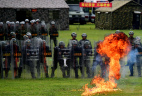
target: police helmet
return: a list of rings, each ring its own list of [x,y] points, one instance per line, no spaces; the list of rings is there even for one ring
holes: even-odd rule
[[[88,34],[84,33],[80,36],[85,37],[87,37],[87,35]]]
[[[29,19],[25,19],[25,22],[29,22]]]
[[[12,40],[15,45],[16,43],[16,38],[12,38],[11,40]]]
[[[24,40],[27,40],[29,38],[27,37],[29,36],[25,35],[23,36]]]
[[[23,25],[26,23],[23,21],[21,21],[20,24]]]
[[[77,36],[76,32],[72,32],[71,36],[74,37],[72,36]]]
[[[62,41],[60,41],[59,44],[59,46],[65,46],[65,43]]]
[[[17,24],[19,24],[19,21],[14,22]]]
[[[45,23],[43,22],[42,21],[41,26],[45,26]]]
[[[35,24],[36,20],[35,19],[32,20]]]
[[[1,41],[1,45],[4,46],[7,44],[6,41]]]
[[[6,21],[6,24],[9,24],[10,22],[11,21]]]
[[[11,26],[12,25],[16,24],[14,22],[10,22]]]
[[[35,20],[31,20],[30,23],[35,23]]]
[[[51,21],[51,25],[55,25],[55,21]]]
[[[0,25],[3,25],[3,22],[0,22]]]
[[[26,35],[28,36],[32,36],[31,33],[32,32],[27,32]]]
[[[85,47],[86,45],[90,45],[90,42],[89,41],[85,41],[84,43]]]
[[[137,36],[136,39],[136,40],[141,41],[141,38]]]
[[[120,33],[120,30],[116,30],[115,33]]]
[[[26,42],[26,44],[31,44],[31,40],[29,39],[27,39]]]
[[[75,40],[72,40],[72,45],[77,45],[79,43]]]
[[[10,34],[11,36],[15,36],[16,38],[16,36],[15,32],[11,32]]]
[[[36,19],[36,22],[40,22],[40,20],[38,19]]]
[[[131,31],[130,30],[129,35],[133,35],[134,33],[135,32]]]
[[[140,45],[140,41],[136,40],[134,42],[135,45]]]

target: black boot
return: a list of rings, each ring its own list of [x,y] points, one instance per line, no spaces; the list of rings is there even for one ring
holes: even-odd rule
[[[23,67],[19,67],[18,72],[18,78],[21,78],[22,68]]]
[[[54,71],[55,71],[53,67],[52,68],[51,78],[55,77],[54,76]]]

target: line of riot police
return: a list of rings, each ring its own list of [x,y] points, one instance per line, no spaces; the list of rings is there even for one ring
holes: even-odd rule
[[[16,23],[7,21],[6,24],[3,24],[3,22],[0,22],[0,65],[0,70],[1,78],[5,78],[12,77],[13,79],[16,78],[20,78],[25,68],[31,73],[32,78],[36,78],[36,77],[40,78],[41,70],[41,66],[44,71],[45,77],[49,77],[48,74],[48,70],[47,61],[46,57],[51,57],[52,55],[51,50],[49,47],[47,43],[49,43],[47,39],[48,33],[47,27],[44,21],[43,21],[40,23],[39,24],[40,20],[39,19],[35,20],[31,20],[29,25],[29,21],[27,18],[25,21],[21,21],[21,22],[18,21],[14,22]],[[53,20],[51,23],[51,27],[49,28],[50,38],[57,42],[57,41],[53,39],[56,39],[57,36],[58,38],[58,33],[56,28],[55,27],[55,23]],[[37,70],[37,74],[36,72],[35,70]],[[38,74],[37,75],[37,76],[34,75]]]

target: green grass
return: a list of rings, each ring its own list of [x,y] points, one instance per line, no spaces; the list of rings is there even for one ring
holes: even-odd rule
[[[82,89],[82,85],[83,87],[86,83],[90,83],[91,79],[83,79],[65,78],[49,78],[47,79],[35,79],[37,80],[28,79],[24,80],[26,79],[8,80],[0,80],[0,96],[20,96],[18,95],[27,96],[80,96],[82,92],[77,90]],[[118,83],[118,89],[119,87],[122,91],[113,92],[100,94],[101,95],[97,94],[99,96],[141,96],[142,92],[142,78],[130,77],[126,77],[128,78],[124,78],[117,81]]]
[[[88,79],[88,78],[83,79],[79,78],[80,79],[70,78],[62,78],[61,75],[59,77],[57,76],[54,78],[50,78],[32,79],[17,79],[13,80],[9,79],[1,79],[0,82],[0,96],[80,96],[82,92],[83,91],[77,91],[80,89],[86,84],[91,82],[91,78]],[[81,38],[81,34],[83,33],[87,33],[87,37],[92,43],[94,47],[94,41],[103,40],[104,36],[108,34],[113,33],[116,31],[114,30],[101,30],[95,29],[95,25],[91,24],[86,24],[88,25],[70,25],[70,30],[62,31],[60,31],[58,41],[64,41],[67,46],[68,41],[71,37],[71,33],[74,32],[78,33],[77,34],[77,39],[80,40]],[[129,70],[127,69],[128,74],[126,74],[126,77],[119,79],[121,80],[116,81],[118,84],[117,88],[120,88],[122,91],[113,92],[100,94],[101,95],[97,94],[97,96],[142,96],[142,77],[136,77],[138,76],[133,77],[129,77]],[[134,30],[135,36],[142,36],[141,34],[142,30]],[[128,36],[128,32],[131,30],[120,30],[126,33]],[[58,71],[57,69],[56,74],[59,74],[61,73],[59,68],[58,66]],[[51,72],[51,68],[49,68],[50,73]],[[90,84],[89,87],[91,87]]]

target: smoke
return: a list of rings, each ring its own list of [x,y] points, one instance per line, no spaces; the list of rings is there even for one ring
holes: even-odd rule
[[[129,72],[129,65],[133,63],[135,64],[136,62],[136,55],[138,54],[138,50],[136,49],[132,50],[131,50],[127,56],[128,57],[121,58],[119,62],[120,62],[121,68],[121,74],[122,78],[125,78],[125,75],[126,77]]]

